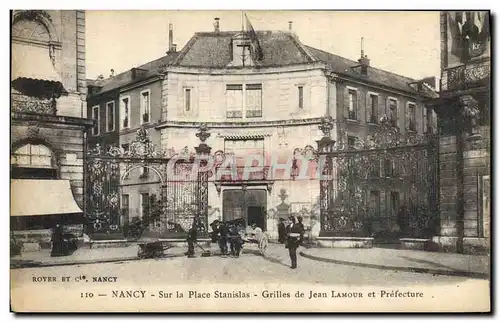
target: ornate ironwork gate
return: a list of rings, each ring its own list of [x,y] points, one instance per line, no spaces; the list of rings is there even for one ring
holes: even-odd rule
[[[433,135],[421,137],[411,133],[403,137],[397,128],[393,126],[387,120],[383,120],[377,130],[364,141],[357,139],[347,141],[345,133],[340,133],[338,142],[325,138],[318,142],[319,146],[318,154],[324,158],[325,166],[322,172],[324,176],[320,182],[321,236],[356,236],[385,238],[390,239],[400,237],[427,237],[435,235],[439,226],[437,191],[438,157],[436,139]]]
[[[130,143],[127,149],[120,147],[112,147],[107,151],[103,151],[99,145],[87,152],[85,168],[86,174],[86,216],[88,220],[87,230],[89,234],[110,233],[123,233],[126,238],[133,223],[140,231],[134,231],[135,235],[152,235],[156,237],[183,237],[192,224],[195,217],[199,217],[202,223],[207,227],[208,207],[208,175],[205,171],[198,173],[194,166],[195,153],[189,153],[187,147],[178,154],[172,149],[165,151],[160,151],[151,141],[146,130],[142,128],[138,130],[136,140]],[[130,206],[129,191],[134,192],[136,203],[140,205],[134,208]],[[142,193],[141,187],[151,187],[147,193]],[[136,213],[129,213],[129,209],[134,209]]]

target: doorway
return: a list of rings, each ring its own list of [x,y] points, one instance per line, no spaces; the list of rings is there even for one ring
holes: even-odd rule
[[[227,221],[240,218],[244,218],[248,227],[254,223],[256,223],[264,232],[266,228],[267,191],[263,189],[249,189],[245,191],[238,189],[230,189],[223,191],[223,220]]]
[[[255,223],[258,227],[260,227],[264,232],[266,229],[266,221],[264,207],[258,206],[251,206],[247,208],[248,220],[248,224],[249,226]]]

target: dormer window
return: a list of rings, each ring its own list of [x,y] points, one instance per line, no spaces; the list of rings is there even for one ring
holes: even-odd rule
[[[250,39],[244,34],[239,34],[234,36],[231,43],[232,47],[232,62],[227,66],[242,67],[254,66],[254,63],[252,59],[251,54],[250,48],[251,44]]]

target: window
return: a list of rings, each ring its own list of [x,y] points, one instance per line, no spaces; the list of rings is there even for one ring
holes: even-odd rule
[[[227,104],[226,109],[227,107],[226,114],[227,118],[243,118],[243,87],[240,83],[240,85],[226,85],[226,94]]]
[[[15,151],[11,160],[12,165],[23,167],[42,168],[53,168],[52,159],[52,154],[51,150],[47,147],[43,145],[39,144],[26,144],[19,148]]]
[[[40,144],[34,144],[30,143],[22,146],[15,150],[11,157],[11,162],[12,168],[11,177],[18,179],[31,179],[35,178],[46,179],[50,179],[57,178],[57,169],[54,163],[52,151],[47,146]]]
[[[226,98],[227,102],[226,118],[247,118],[262,117],[262,84],[247,84],[244,86],[241,84],[228,84],[226,87]]]
[[[185,111],[190,111],[191,107],[191,89],[187,88],[185,90]]]
[[[393,126],[397,126],[398,115],[397,114],[397,100],[391,98],[391,99],[388,100],[389,104],[389,105],[388,113],[389,121]]]
[[[390,194],[390,210],[392,215],[396,215],[398,211],[399,205],[399,192],[395,192],[393,190]]]
[[[348,93],[348,98],[349,102],[348,109],[348,119],[355,120],[357,120],[357,94],[355,90],[349,90]]]
[[[130,206],[129,201],[129,195],[127,194],[122,194],[122,214],[126,217],[128,217],[129,213]]]
[[[380,159],[376,158],[374,161],[373,159],[371,164],[370,171],[370,176],[375,177],[379,177],[380,175]]]
[[[393,161],[385,159],[384,162],[384,172],[386,177],[393,177],[394,175],[394,166]]]
[[[130,144],[128,143],[124,144],[122,144],[122,149],[123,147],[124,152],[128,152],[129,150],[129,148]]]
[[[262,117],[262,84],[246,84],[246,90],[245,97],[246,117],[250,118],[255,117]]]
[[[145,217],[149,216],[149,202],[150,204],[149,194],[147,193],[142,193],[140,194],[141,202],[141,217]]]
[[[142,166],[140,178],[147,178],[149,174],[149,168],[145,166],[143,168]]]
[[[380,214],[380,195],[379,191],[370,191],[370,210],[378,217]]]
[[[299,109],[303,109],[304,105],[303,107],[303,88],[304,90],[303,86],[298,86],[298,105]]]
[[[423,117],[424,129],[425,133],[433,133],[432,124],[432,110],[427,109],[429,108],[424,108],[423,111]]]
[[[99,135],[100,124],[99,111],[99,106],[94,106],[92,109],[92,118],[94,122],[94,125],[92,129],[92,135],[96,136]]]
[[[412,131],[416,131],[416,108],[415,104],[411,103],[409,104],[408,105],[408,121],[409,119],[408,129]]]
[[[149,90],[141,92],[141,101],[140,105],[141,113],[141,124],[150,122],[150,91]]]
[[[115,103],[113,102],[108,102],[106,105],[106,128],[107,132],[115,131],[114,130],[115,120]]]
[[[357,138],[353,136],[348,136],[348,147],[349,149],[353,149],[355,146],[355,145]]]
[[[378,123],[378,96],[373,94],[370,94],[370,104],[368,108],[370,109],[370,118],[368,121],[369,123],[373,123],[374,124]]]
[[[121,120],[121,127],[122,129],[129,128],[130,124],[130,97],[122,97],[121,100],[120,104],[121,104],[120,110],[121,110],[120,114]]]

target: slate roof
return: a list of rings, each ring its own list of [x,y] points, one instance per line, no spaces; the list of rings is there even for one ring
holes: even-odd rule
[[[352,68],[359,65],[358,62],[312,47],[302,44],[293,33],[286,31],[256,31],[263,53],[263,59],[256,64],[255,68],[275,67],[320,62],[325,63],[334,73],[357,80],[393,88],[409,93],[417,93],[417,90],[409,84],[418,81],[413,79],[370,66],[367,76],[361,75],[358,70]],[[186,67],[214,68],[239,68],[227,66],[233,61],[231,40],[242,31],[225,31],[221,32],[196,32],[180,52],[171,53],[160,58],[137,67],[146,70],[144,74],[134,80],[132,78],[132,69],[100,82],[102,87],[98,93],[102,93],[136,82],[154,75],[158,72],[158,68],[163,65]],[[429,97],[437,94],[429,88],[425,88],[419,93]]]
[[[179,52],[174,52],[159,58],[137,67],[135,68],[144,70],[144,72],[140,74],[140,77],[132,78],[132,69],[103,80],[102,81],[94,80],[87,80],[87,85],[102,86],[102,88],[95,93],[98,94],[110,91],[148,78],[157,74],[160,67],[164,65],[169,65],[177,56]]]
[[[232,60],[232,50],[231,41],[234,36],[241,33],[241,31],[228,31],[226,32],[202,32],[196,33],[182,50],[173,65],[176,66],[195,67],[218,68],[225,68]],[[298,42],[292,34],[280,31],[256,31],[263,53],[263,57],[256,67],[267,67],[309,63],[315,60],[304,52],[302,45]]]

